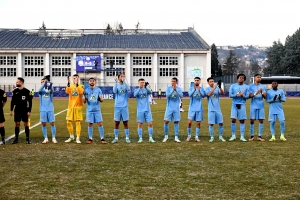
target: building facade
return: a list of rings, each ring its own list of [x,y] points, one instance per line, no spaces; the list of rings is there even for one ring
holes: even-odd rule
[[[25,87],[36,90],[39,87],[41,78],[46,75],[51,75],[51,80],[55,86],[64,86],[68,83],[66,77],[78,73],[82,81],[86,81],[89,77],[96,77],[98,86],[112,86],[114,83],[114,76],[118,75],[121,71],[125,72],[127,80],[131,86],[137,85],[138,79],[142,77],[149,82],[154,92],[161,88],[164,91],[169,84],[172,77],[178,77],[180,87],[187,91],[195,76],[201,76],[203,86],[206,86],[206,78],[211,75],[211,54],[210,47],[192,28],[180,30],[141,30],[137,33],[130,30],[125,30],[120,34],[106,34],[104,30],[49,30],[41,32],[38,30],[22,30],[0,29],[0,87],[8,91],[15,82],[17,77],[23,77],[25,80]],[[95,66],[94,59],[100,62]]]

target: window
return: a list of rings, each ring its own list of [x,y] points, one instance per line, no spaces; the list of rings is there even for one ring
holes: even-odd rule
[[[44,65],[44,60],[43,56],[25,56],[24,63],[26,65]]]
[[[147,76],[151,76],[151,70],[153,69],[149,68],[133,68],[133,76],[138,76],[142,77]]]
[[[106,71],[106,76],[116,76],[122,72],[124,72],[125,69],[123,68],[112,68],[111,71]]]
[[[152,65],[152,57],[148,56],[141,56],[137,57],[133,57],[133,65]]]
[[[15,77],[16,75],[16,68],[7,68],[7,77]]]
[[[0,56],[0,65],[16,65],[16,56]]]
[[[105,58],[105,63],[104,61],[105,65],[111,66],[110,65],[112,61],[113,66],[114,65],[125,65],[125,57],[123,56],[110,56]]]
[[[71,57],[69,56],[53,56],[51,60],[52,65],[71,65]]]
[[[159,71],[160,75],[161,76],[178,76],[178,68],[160,68],[160,73]]]
[[[6,68],[0,68],[0,77],[5,77],[6,75]]]
[[[159,57],[159,61],[160,65],[178,65],[178,57],[166,56],[161,56],[163,57]]]
[[[71,68],[52,68],[52,76],[55,77],[60,77],[71,76]]]
[[[25,68],[25,77],[39,77],[44,76],[44,68]]]

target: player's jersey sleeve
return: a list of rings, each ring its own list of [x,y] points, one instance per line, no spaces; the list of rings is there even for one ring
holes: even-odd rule
[[[204,98],[206,95],[206,93],[203,87],[201,87],[200,90],[201,96]]]
[[[283,90],[280,91],[281,95],[281,101],[284,102],[286,101],[286,97],[285,94]]]
[[[188,91],[189,98],[190,97],[191,97],[195,91],[195,88],[194,87],[190,87]]]
[[[229,93],[229,97],[232,98],[236,97],[235,87],[234,89],[235,84],[234,84],[230,86]]]
[[[138,95],[140,88],[136,88],[134,91],[134,97],[138,98]]]

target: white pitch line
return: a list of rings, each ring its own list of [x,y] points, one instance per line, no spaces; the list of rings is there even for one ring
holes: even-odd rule
[[[30,129],[34,128],[41,124],[41,122],[39,122],[35,124],[28,129]],[[5,140],[6,142],[15,137],[15,134],[10,136]],[[63,110],[55,114],[55,116],[60,114],[68,110],[66,109],[64,110]],[[23,131],[20,131],[19,136],[20,134],[25,132],[25,130],[21,130]]]

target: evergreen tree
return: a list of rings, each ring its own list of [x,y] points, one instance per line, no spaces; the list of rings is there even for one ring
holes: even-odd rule
[[[230,50],[223,67],[223,72],[222,70],[223,75],[234,75],[238,73],[239,64],[240,62],[238,58],[234,52],[233,50]]]
[[[108,22],[105,33],[108,34],[113,34],[113,30],[109,23]]]
[[[251,75],[254,76],[256,74],[260,74],[261,72],[261,67],[259,65],[257,60],[252,60],[250,65]]]
[[[286,74],[286,72],[282,64],[282,61],[285,54],[285,48],[283,44],[282,44],[279,39],[278,42],[274,41],[272,47],[271,47],[266,51],[267,55],[267,66],[264,70],[263,73],[266,75],[275,75]]]
[[[218,60],[218,52],[216,47],[215,44],[212,44],[211,49],[211,73],[213,77],[216,76],[222,76],[222,71],[221,66]]]

